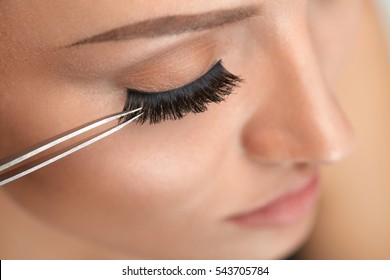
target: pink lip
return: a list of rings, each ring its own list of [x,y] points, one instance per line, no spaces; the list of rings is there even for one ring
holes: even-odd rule
[[[282,226],[292,224],[297,222],[311,210],[317,200],[319,192],[319,176],[315,175],[304,185],[296,191],[281,195],[281,196],[262,207],[250,212],[233,216],[229,220],[243,226],[252,227]]]

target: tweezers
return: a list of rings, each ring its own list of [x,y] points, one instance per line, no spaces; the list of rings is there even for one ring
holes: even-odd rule
[[[119,119],[139,111],[143,108],[139,108],[131,111],[122,112],[110,115],[88,123],[50,138],[44,141],[34,145],[24,150],[0,160],[0,173],[5,171],[5,173],[0,174],[0,187],[22,177],[50,164],[69,155],[102,139],[121,129],[141,116],[143,112],[115,126],[87,138],[61,150],[50,154],[43,157],[27,163],[8,171],[11,167],[21,163],[30,158],[61,143],[116,119]]]

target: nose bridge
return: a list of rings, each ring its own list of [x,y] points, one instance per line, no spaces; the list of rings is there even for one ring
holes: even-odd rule
[[[247,125],[245,142],[254,154],[262,159],[304,161],[314,161],[331,162],[341,159],[350,152],[354,139],[353,130],[338,104],[334,96],[330,91],[325,80],[314,49],[310,39],[310,34],[306,26],[302,26],[295,32],[282,32],[283,36],[275,35],[275,43],[273,47],[271,57],[275,58],[278,63],[272,63],[272,84],[274,85],[266,106],[261,106]]]

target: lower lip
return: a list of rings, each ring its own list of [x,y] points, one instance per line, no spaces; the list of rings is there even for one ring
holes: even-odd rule
[[[305,187],[293,193],[284,196],[259,209],[249,213],[233,217],[229,220],[241,225],[251,227],[266,227],[290,225],[296,223],[310,212],[318,198],[319,190],[319,177],[315,175]]]

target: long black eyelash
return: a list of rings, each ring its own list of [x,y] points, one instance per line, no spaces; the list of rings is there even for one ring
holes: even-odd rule
[[[208,104],[212,102],[219,103],[225,100],[227,96],[231,94],[233,90],[242,80],[241,78],[228,72],[223,66],[220,60],[206,73],[195,81],[181,87],[171,90],[160,92],[147,92],[131,89],[127,89],[127,98],[123,111],[127,111],[142,107],[143,115],[136,120],[136,123],[143,124],[149,119],[150,124],[156,124],[162,121],[180,119],[190,112],[195,113],[205,112]],[[130,116],[122,120],[123,122],[132,117]]]

